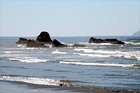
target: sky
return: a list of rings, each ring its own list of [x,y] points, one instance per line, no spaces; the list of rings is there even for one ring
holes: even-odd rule
[[[136,32],[140,30],[140,0],[0,0],[0,36],[21,36],[19,37],[28,36],[37,36],[39,35],[41,31],[45,31],[49,32],[51,36],[129,36]]]

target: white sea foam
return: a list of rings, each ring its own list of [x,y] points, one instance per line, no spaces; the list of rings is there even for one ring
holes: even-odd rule
[[[128,52],[130,51],[126,52],[120,52],[117,54],[113,56],[117,56],[115,57],[120,56],[121,56],[127,59],[135,59],[139,60],[140,58],[140,51],[134,51]]]
[[[84,50],[85,53],[98,53],[107,54],[111,54],[118,53],[118,51],[111,51],[99,50],[94,50],[90,49],[88,50]]]
[[[43,62],[47,62],[49,60],[44,59],[40,59],[32,57],[17,57],[13,58],[9,58],[9,60],[22,62],[29,63],[36,63]]]
[[[98,53],[107,54],[118,53],[120,51],[112,51],[100,50],[87,49],[81,48],[77,48],[73,50],[78,51],[84,51],[86,53]]]
[[[34,47],[32,48],[27,48],[25,49],[30,50],[39,49]]]
[[[98,54],[88,54],[78,53],[74,53],[72,54],[77,54],[81,56],[85,56],[92,57],[110,57],[110,55],[106,55]]]
[[[20,44],[16,46],[20,47],[23,45]]]
[[[133,42],[129,42],[125,41],[125,44],[137,45],[140,45],[139,41],[138,43]]]
[[[112,45],[114,44],[108,43],[100,43],[100,45]]]
[[[54,51],[53,50],[52,54],[67,54],[67,52],[62,52],[58,50]]]
[[[5,51],[6,55],[7,54],[13,53],[10,51]]]
[[[102,45],[100,46],[109,45],[114,45],[110,43],[89,43],[89,45]]]
[[[97,66],[108,66],[117,67],[121,67],[134,68],[140,68],[140,65],[138,64],[122,64],[108,63],[91,63],[77,62],[65,61],[61,61],[58,63],[67,64],[71,64],[80,65],[84,65]]]
[[[6,54],[17,53],[22,53],[22,51],[5,51],[4,53]]]
[[[86,49],[84,48],[78,48],[74,49],[74,51],[84,51]]]
[[[27,46],[24,44],[18,44],[17,47],[21,48],[25,48]]]
[[[24,77],[18,77],[4,76],[0,76],[0,80],[8,81],[12,81],[21,82],[33,84],[42,85],[48,85],[57,86],[61,86],[59,85],[63,83],[59,81],[61,80],[48,79],[42,78],[38,78]]]
[[[43,49],[40,47],[23,47],[19,49],[21,49],[32,50],[39,49]]]
[[[135,59],[140,60],[140,51],[127,51],[129,52],[125,51],[127,52],[122,51],[118,51],[108,50],[99,50],[87,49],[81,48],[77,48],[73,50],[76,51],[82,51],[85,53],[74,53],[72,54],[77,54],[82,56],[97,57],[122,57],[128,59]]]

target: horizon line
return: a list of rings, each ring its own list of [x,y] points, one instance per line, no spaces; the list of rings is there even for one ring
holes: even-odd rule
[[[116,37],[125,36],[134,36],[132,35],[95,35],[91,36],[49,36],[52,37],[90,37],[103,36],[111,36],[112,38],[112,36]],[[0,36],[1,37],[38,37],[36,36]]]

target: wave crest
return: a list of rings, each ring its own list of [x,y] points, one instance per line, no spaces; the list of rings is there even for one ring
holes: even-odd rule
[[[74,49],[74,51],[78,51],[82,53],[72,53],[75,54],[77,54],[81,56],[97,57],[122,57],[128,59],[135,59],[140,60],[140,51],[131,51],[125,52],[127,51],[123,52],[125,51],[118,51],[104,50],[95,50],[91,49],[77,48],[78,49]],[[83,53],[81,52],[85,52]]]
[[[63,82],[61,82],[58,80],[50,79],[38,78],[24,77],[19,77],[5,76],[0,76],[0,80],[11,81],[23,82],[32,84],[45,85],[49,85],[58,86]]]
[[[14,58],[9,58],[9,60],[14,61],[18,61],[28,63],[36,63],[43,62],[47,62],[49,60],[44,59],[40,59],[32,57],[16,57]]]
[[[53,50],[52,54],[67,54],[67,52],[62,52],[58,50],[54,51]]]
[[[84,65],[97,66],[106,66],[119,67],[132,68],[140,68],[140,64],[122,64],[108,63],[91,63],[77,62],[65,61],[61,61],[58,63],[67,64],[71,64],[80,65]]]

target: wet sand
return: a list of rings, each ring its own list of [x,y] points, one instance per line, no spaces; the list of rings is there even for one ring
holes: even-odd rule
[[[81,93],[140,93],[140,90],[124,89],[116,89],[112,88],[98,87],[80,86],[82,85],[61,85],[60,83],[60,86],[53,86],[39,85],[31,84],[20,82],[3,81],[2,81],[0,81],[0,93],[78,93],[76,92]]]

